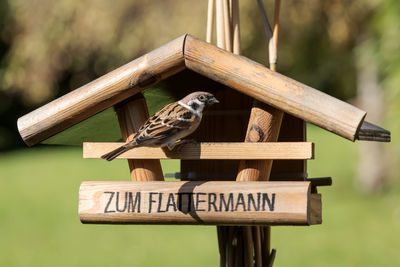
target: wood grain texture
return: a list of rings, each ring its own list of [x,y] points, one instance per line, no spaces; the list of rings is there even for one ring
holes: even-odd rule
[[[172,151],[167,149],[147,147],[140,147],[132,149],[117,157],[123,159],[211,159],[227,159],[231,160],[244,159],[294,159],[310,159],[314,158],[314,154],[313,143],[309,142],[297,142],[293,143],[289,142],[280,143],[276,142],[266,143],[204,143],[186,144],[179,148]],[[98,158],[110,151],[122,145],[124,143],[83,143],[83,158]]]
[[[272,142],[272,144],[277,141],[282,120],[283,112],[274,108],[256,101],[252,109],[249,121],[245,142],[254,143],[257,145],[265,145],[261,142]],[[246,161],[242,160],[239,165],[239,171],[236,180],[239,181],[268,181],[269,179],[273,161],[272,160],[268,160]]]
[[[127,142],[132,140],[139,129],[146,121],[149,117],[146,101],[143,95],[140,93],[119,104],[116,108],[118,118],[123,140]],[[164,177],[159,159],[136,159],[134,160],[128,159],[128,163],[132,181],[163,181]]]
[[[20,134],[25,143],[29,146],[36,144],[59,132],[60,132],[85,119],[97,113],[106,109],[123,100],[168,77],[181,71],[185,68],[182,51],[186,34],[157,49],[116,69],[105,75],[49,103],[19,118],[17,123]]]
[[[143,224],[206,224],[229,225],[258,225],[262,224],[281,225],[310,225],[310,213],[312,203],[310,199],[310,182],[304,182],[158,182],[115,182],[99,181],[97,182],[83,182],[80,187],[79,198],[79,216],[83,223]]]
[[[205,42],[199,40],[189,35],[186,39],[184,51],[186,67],[203,75],[246,94],[260,101],[333,132],[354,142],[358,130],[366,114],[367,113],[351,105],[287,77],[278,73],[269,70],[263,66],[246,58],[225,51]]]

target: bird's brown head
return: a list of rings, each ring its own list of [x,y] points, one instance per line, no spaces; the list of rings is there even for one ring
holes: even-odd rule
[[[203,108],[219,102],[211,93],[198,91],[199,92],[194,92],[181,99],[180,102],[181,103],[191,107],[192,109],[196,110],[200,108],[202,112]]]
[[[179,101],[180,104],[185,106],[191,110],[195,113],[199,115],[201,115],[202,112],[204,108],[211,105],[219,102],[211,93],[198,91],[190,94],[185,97]]]

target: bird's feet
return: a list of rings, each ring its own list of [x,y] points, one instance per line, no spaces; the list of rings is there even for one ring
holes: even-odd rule
[[[198,143],[193,139],[185,139],[181,140],[173,144],[168,144],[167,146],[169,150],[173,150],[174,149],[178,151],[181,151],[184,146],[184,145],[189,144],[193,144]]]

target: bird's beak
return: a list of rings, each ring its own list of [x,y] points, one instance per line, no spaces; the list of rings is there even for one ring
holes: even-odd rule
[[[219,102],[215,97],[211,97],[213,98],[210,98],[208,102],[209,102],[210,105],[217,103],[219,103]]]

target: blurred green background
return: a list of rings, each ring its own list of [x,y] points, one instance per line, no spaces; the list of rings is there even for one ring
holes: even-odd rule
[[[85,180],[129,180],[126,161],[117,161],[109,165],[99,160],[82,160],[80,146],[38,146],[28,149],[23,143],[16,129],[16,118],[187,32],[205,39],[207,1],[168,0],[160,1],[117,0],[111,1],[79,0],[0,0],[0,266],[7,266],[214,266],[218,264],[218,251],[215,227],[185,226],[129,226],[83,225],[78,220],[77,209],[79,184]],[[367,119],[392,131],[392,143],[369,146],[365,143],[352,143],[313,126],[308,126],[308,140],[316,143],[316,159],[309,162],[309,177],[333,176],[333,187],[320,189],[323,195],[323,225],[308,227],[273,227],[272,246],[277,249],[276,266],[400,266],[400,185],[398,177],[399,166],[400,106],[400,2],[396,0],[326,0],[282,1],[279,47],[279,72],[363,108],[369,113]],[[240,1],[242,54],[266,65],[267,47],[256,1]],[[163,162],[164,172],[178,171],[179,161]],[[370,182],[363,180],[365,173],[375,173],[379,179]],[[263,1],[270,15],[274,3]],[[375,155],[375,159],[364,161],[365,155]],[[156,102],[157,91],[147,98]],[[102,118],[113,118],[112,113],[106,113]],[[85,126],[75,132],[85,132]]]

